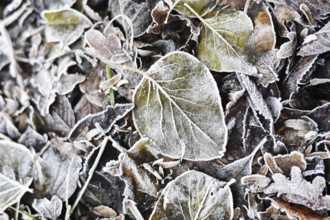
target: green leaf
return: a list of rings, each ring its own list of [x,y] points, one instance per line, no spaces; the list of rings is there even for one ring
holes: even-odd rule
[[[194,160],[208,160],[220,157],[225,150],[225,146],[227,141],[227,129],[224,121],[224,117],[219,92],[216,83],[207,67],[193,56],[184,52],[172,52],[160,59],[151,67],[147,73],[143,73],[144,78],[140,83],[134,94],[134,99],[135,107],[133,114],[135,124],[141,135],[145,135],[154,141],[161,148],[161,153],[174,158],[182,158]]]
[[[43,17],[47,20],[48,24],[45,29],[45,35],[48,42],[62,42],[67,45],[73,44],[76,40],[80,38],[84,31],[84,29],[90,27],[92,24],[90,20],[86,16],[79,12],[75,10],[67,8],[67,9],[47,11],[42,12]]]
[[[13,142],[4,140],[0,140],[0,212],[6,209],[10,206],[20,201],[21,197],[27,192],[32,192],[32,189],[28,188],[32,181],[32,173],[33,161],[34,161],[32,153],[24,146]]]
[[[166,186],[162,193],[150,218],[151,220],[162,219],[187,219],[191,220],[204,219],[232,219],[233,215],[233,200],[231,191],[228,184],[226,182],[222,182],[201,172],[195,171],[187,171]]]
[[[215,8],[218,2],[218,0],[174,0],[174,2],[172,6],[175,10],[187,16],[194,17],[196,17],[194,13],[193,13],[188,9],[184,6],[185,3],[190,5],[194,10],[196,12],[201,16],[203,16],[210,12],[211,10]]]
[[[210,69],[219,72],[238,72],[250,75],[257,75],[257,69],[247,61],[247,52],[245,49],[249,42],[250,36],[253,30],[253,24],[249,17],[244,12],[232,10],[227,10],[220,13],[214,17],[207,19],[203,19],[195,12],[197,17],[202,21],[203,25],[202,27],[198,46],[196,50],[196,56]],[[185,6],[194,12],[194,11],[189,5],[185,4]]]

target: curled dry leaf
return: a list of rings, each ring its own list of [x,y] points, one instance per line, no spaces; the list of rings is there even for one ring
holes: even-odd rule
[[[197,171],[187,171],[168,184],[163,191],[150,218],[151,220],[162,219],[228,219],[232,219],[233,215],[233,200],[230,188],[229,187],[229,183],[223,182],[205,174]]]
[[[27,192],[32,192],[32,189],[28,188],[32,182],[33,178],[33,163],[34,159],[32,154],[25,146],[9,141],[4,140],[0,140],[0,213],[12,205],[19,202],[22,196]]]
[[[283,97],[285,101],[287,99],[291,99],[292,95],[297,92],[299,88],[299,84],[302,80],[310,75],[313,68],[317,59],[317,58],[316,54],[312,56],[307,56],[299,60],[298,62],[289,73],[285,80],[284,80],[282,88],[283,93],[282,97]]]
[[[302,46],[299,51],[298,54],[300,56],[304,56],[302,57],[308,56],[321,54],[330,51],[330,45],[329,41],[330,37],[330,23],[329,21],[326,25],[317,32],[311,35],[308,35],[305,39]],[[329,10],[330,8],[330,2],[329,4]]]
[[[214,80],[210,72],[201,62],[191,55],[183,52],[173,52],[165,56],[159,60],[144,74],[144,78],[139,85],[135,92],[134,97],[135,108],[133,114],[135,124],[141,135],[145,135],[154,141],[161,149],[161,153],[168,155],[174,158],[184,158],[194,160],[212,159],[218,157],[224,152],[227,139],[227,131],[225,123],[218,89]]]
[[[248,14],[252,19],[254,25],[254,29],[252,37],[253,37],[255,50],[256,53],[261,54],[271,50],[274,49],[276,41],[275,31],[274,30],[274,26],[271,15],[269,12],[269,7],[268,7],[263,3],[260,4],[253,2],[248,11]]]
[[[279,130],[278,134],[281,134],[281,138],[283,143],[287,146],[288,146],[292,147],[290,148],[296,150],[303,152],[306,145],[310,143],[316,139],[318,134],[318,126],[313,120],[306,116],[302,116],[301,118],[295,119],[289,119],[284,122],[284,126]]]
[[[287,215],[292,218],[306,219],[321,220],[329,220],[329,218],[324,217],[314,212],[310,209],[306,207],[293,204],[289,202],[284,201],[278,198],[274,198],[273,201],[273,206],[276,207],[277,207],[285,212],[286,212]]]
[[[330,10],[330,2],[327,0],[267,0],[268,2],[272,2],[277,4],[290,6],[294,8],[298,11],[303,3],[311,12],[316,19],[320,19],[324,18],[329,12]]]
[[[297,43],[297,33],[292,31],[287,34],[287,39],[288,37],[289,41],[285,43],[283,43],[277,53],[277,57],[280,59],[282,59],[290,57],[293,55],[296,49]]]
[[[131,104],[118,104],[114,106],[108,106],[105,110],[95,114],[90,114],[77,122],[70,132],[69,138],[74,139],[86,139],[84,138],[90,139],[95,136],[99,134],[103,135],[105,133],[109,132],[113,125],[120,119],[133,109],[134,106]]]
[[[284,155],[277,155],[273,157],[277,165],[281,170],[284,175],[289,176],[290,173],[293,166],[298,167],[302,171],[306,170],[307,164],[302,153],[296,151],[292,151],[290,154]]]
[[[311,184],[302,177],[300,168],[294,166],[291,170],[291,180],[289,180],[283,175],[278,173],[272,175],[273,183],[268,186],[263,192],[267,194],[277,193],[277,196],[282,198],[290,203],[299,204],[303,205],[315,210],[328,209],[330,208],[330,195],[323,196],[323,191],[326,185],[324,177],[319,176],[315,177]]]

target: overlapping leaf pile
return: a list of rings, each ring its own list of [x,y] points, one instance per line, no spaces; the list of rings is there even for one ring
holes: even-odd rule
[[[56,1],[15,0],[0,1],[0,217],[6,219],[17,217],[27,219],[183,219],[328,219],[330,208],[330,23],[330,2],[326,0],[266,0],[260,1],[208,0],[116,0]]]

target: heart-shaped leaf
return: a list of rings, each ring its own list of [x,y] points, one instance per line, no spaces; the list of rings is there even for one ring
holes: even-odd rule
[[[159,219],[189,219],[193,220],[202,219],[232,219],[233,215],[233,200],[229,184],[220,181],[201,172],[195,171],[187,171],[173,181],[168,184],[162,192],[162,194],[159,199],[150,219],[154,220]]]
[[[143,73],[144,77],[135,92],[134,97],[135,108],[133,113],[135,124],[140,133],[152,139],[161,149],[161,153],[174,158],[182,158],[194,160],[207,160],[217,158],[224,152],[227,139],[227,131],[226,127],[218,89],[216,83],[207,67],[193,56],[184,52],[172,52],[160,59],[151,67],[147,73]]]

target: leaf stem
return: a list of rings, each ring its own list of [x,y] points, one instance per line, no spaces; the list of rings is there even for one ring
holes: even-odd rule
[[[112,86],[109,90],[109,99],[111,106],[114,106],[115,104],[115,100],[113,91]],[[111,73],[111,69],[109,65],[107,63],[106,67],[107,73],[107,77],[109,80],[112,76]]]
[[[124,70],[128,70],[142,75],[144,76],[147,74],[145,72],[135,68],[127,66],[128,65],[123,65],[122,68]]]
[[[82,197],[86,190],[90,182],[98,164],[104,151],[108,141],[108,138],[106,137],[101,144],[100,149],[99,151],[96,159],[88,173],[89,175],[81,190],[80,190],[76,199],[70,211],[70,214],[72,214],[74,210],[77,206]]]

